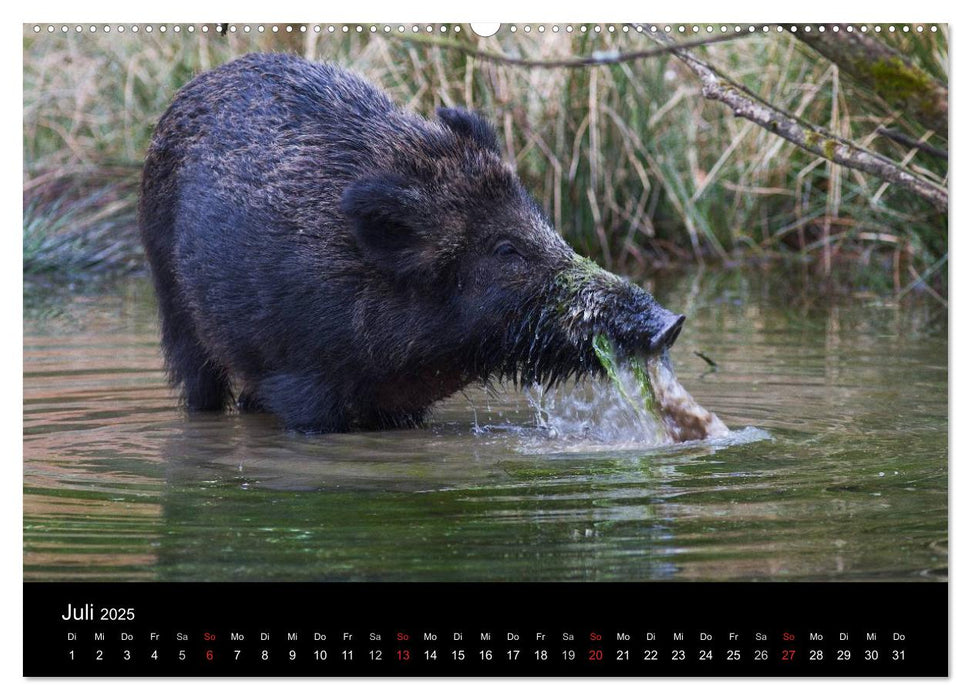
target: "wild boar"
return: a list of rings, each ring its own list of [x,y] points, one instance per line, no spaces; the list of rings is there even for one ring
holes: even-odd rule
[[[246,56],[193,79],[178,94],[157,125],[145,162],[138,219],[156,290],[167,373],[190,410],[222,410],[235,400],[240,409],[272,411],[290,429],[325,432],[421,425],[430,405],[473,382],[496,380],[550,384],[602,370],[591,347],[594,337],[604,334],[621,353],[655,354],[673,343],[685,318],[659,306],[650,294],[574,253],[502,158],[496,133],[484,118],[463,109],[439,109],[433,121],[399,108],[381,91],[348,71],[280,54]]]

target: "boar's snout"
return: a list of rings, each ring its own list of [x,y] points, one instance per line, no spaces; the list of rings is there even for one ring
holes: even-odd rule
[[[627,313],[618,313],[614,318],[612,332],[608,331],[607,335],[613,339],[622,354],[637,355],[655,355],[663,352],[672,346],[678,337],[685,319],[684,315],[676,314],[661,306],[647,293],[637,290],[636,295],[637,310],[632,309]]]
[[[581,346],[589,343],[589,339],[602,335],[610,341],[615,351],[624,356],[642,356],[660,354],[672,346],[679,335],[686,316],[671,311],[660,305],[651,294],[628,281],[602,270],[591,262],[576,256],[575,264],[564,271],[559,278],[558,285],[567,295],[567,324]]]
[[[685,315],[677,315],[662,308],[659,313],[660,318],[656,319],[656,325],[660,328],[653,336],[650,341],[649,352],[654,353],[660,352],[667,349],[672,346],[678,337],[685,319]]]

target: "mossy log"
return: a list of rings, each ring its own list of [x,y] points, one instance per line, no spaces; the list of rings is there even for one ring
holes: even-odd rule
[[[794,35],[817,52],[837,65],[841,73],[877,95],[894,108],[902,111],[927,128],[931,129],[944,138],[948,138],[948,88],[911,61],[909,57],[897,51],[874,36],[856,31],[847,31],[847,25],[831,25],[827,31],[798,32]]]

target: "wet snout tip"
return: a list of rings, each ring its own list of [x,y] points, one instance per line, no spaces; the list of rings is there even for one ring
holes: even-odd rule
[[[683,315],[676,315],[652,340],[651,345],[653,351],[659,352],[672,346],[678,337],[686,317]]]

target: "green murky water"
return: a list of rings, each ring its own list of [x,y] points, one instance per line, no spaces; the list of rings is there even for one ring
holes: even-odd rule
[[[151,292],[143,279],[97,295],[68,289],[25,288],[24,351],[24,577],[28,580],[874,580],[939,580],[947,577],[947,312],[933,300],[917,298],[894,304],[867,297],[820,298],[800,291],[792,275],[686,273],[657,284],[658,300],[689,318],[671,356],[684,388],[733,429],[726,439],[656,447],[600,385],[552,394],[470,391],[443,403],[425,430],[322,436],[288,435],[265,416],[184,416],[163,380]],[[715,372],[695,351],[717,362]]]

